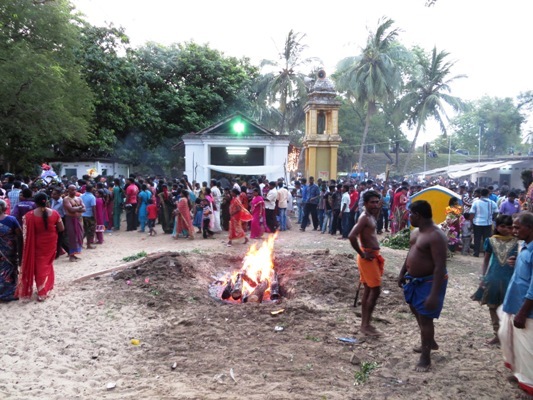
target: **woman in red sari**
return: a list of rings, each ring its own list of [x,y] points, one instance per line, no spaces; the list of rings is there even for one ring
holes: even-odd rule
[[[246,193],[246,187],[242,186],[239,194],[239,198],[244,209],[249,210],[250,210],[248,197]],[[248,230],[248,225],[249,225],[247,221],[242,221],[242,226],[244,231],[247,232]]]
[[[187,238],[193,241],[194,237],[194,228],[192,222],[191,215],[191,211],[189,197],[189,193],[185,188],[181,192],[181,196],[177,204],[177,213],[178,211],[177,220],[177,230],[176,239],[181,232],[187,231]]]
[[[57,232],[62,232],[64,229],[63,223],[57,211],[51,209],[47,207],[48,196],[45,193],[42,192],[35,194],[34,201],[37,207],[36,209],[27,213],[23,219],[23,253],[21,267],[21,274],[16,291],[16,296],[20,298],[31,298],[33,291],[33,282],[35,281],[37,288],[37,301],[43,301],[54,286],[54,276],[53,263],[56,254]]]
[[[253,188],[253,197],[251,203],[251,209],[252,217],[250,235],[250,239],[262,239],[264,232],[264,220],[265,222],[264,200],[260,193],[260,188]]]
[[[94,214],[96,225],[96,244],[103,244],[104,240],[104,234],[105,226],[104,228],[105,214],[105,203],[104,196],[105,198],[105,193],[103,189],[98,189],[95,193],[96,200],[95,215]]]
[[[235,188],[231,190],[232,201],[231,199],[229,210],[230,214],[229,230],[228,241],[227,246],[232,246],[232,240],[235,239],[244,238],[244,244],[248,243],[248,238],[247,238],[242,226],[243,216],[245,221],[249,221],[251,216],[249,212],[244,208],[241,202],[239,197],[240,193],[238,189]]]

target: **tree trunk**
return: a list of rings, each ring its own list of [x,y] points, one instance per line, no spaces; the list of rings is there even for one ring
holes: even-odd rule
[[[414,153],[416,145],[416,143],[422,124],[419,120],[417,127],[414,138],[409,149],[404,166],[402,170],[402,175],[405,175],[407,170],[408,165],[410,162]]]
[[[361,146],[359,154],[358,167],[358,171],[361,172],[363,171],[362,164],[364,150],[370,122],[370,116],[371,112],[370,109],[370,105],[368,105],[367,116],[366,114],[365,122],[365,126],[362,139]]]

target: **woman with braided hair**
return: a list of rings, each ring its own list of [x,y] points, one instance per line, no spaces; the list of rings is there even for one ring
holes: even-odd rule
[[[37,288],[37,301],[43,301],[54,286],[54,277],[53,262],[55,258],[56,252],[57,235],[64,230],[64,225],[57,211],[47,207],[48,197],[45,193],[40,192],[35,195],[34,200],[37,208],[27,213],[23,219],[23,250],[20,279],[16,291],[15,296],[21,298],[31,298],[33,291],[33,282],[35,281]]]

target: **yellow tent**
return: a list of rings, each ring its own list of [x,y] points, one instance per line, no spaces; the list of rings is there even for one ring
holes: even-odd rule
[[[440,224],[445,220],[446,214],[445,210],[449,203],[450,198],[455,197],[461,202],[461,196],[455,192],[445,187],[438,185],[424,189],[410,197],[410,203],[420,200],[425,200],[429,202],[432,208],[433,220],[436,224]]]

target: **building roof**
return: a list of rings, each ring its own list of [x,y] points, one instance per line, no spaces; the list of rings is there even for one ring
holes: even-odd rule
[[[219,137],[255,139],[261,139],[288,140],[288,136],[278,134],[278,133],[264,127],[239,112],[237,112],[200,131],[187,134],[182,137],[184,139],[198,139],[208,137],[218,138]]]

